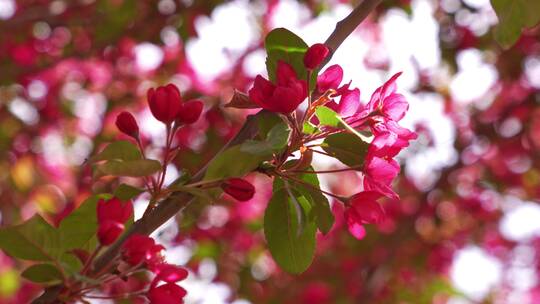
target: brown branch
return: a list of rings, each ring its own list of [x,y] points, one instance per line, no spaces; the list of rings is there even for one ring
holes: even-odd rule
[[[325,45],[330,48],[333,54],[350,34],[355,30],[362,21],[366,19],[369,14],[383,1],[381,0],[363,0],[349,15],[342,20],[337,23],[335,29],[325,42]],[[328,57],[328,62],[331,56]]]
[[[148,235],[162,225],[171,218],[181,211],[193,201],[193,197],[185,193],[173,193],[163,201],[146,216],[135,222],[125,234],[102,254],[96,260],[94,264],[93,271],[98,272],[108,265],[108,263],[117,256],[123,243],[127,238],[136,233],[141,234]],[[332,51],[332,55],[342,43],[382,0],[364,0],[344,19],[337,23],[336,27],[325,43]],[[222,148],[220,153],[229,147],[236,145],[254,137],[258,131],[256,121],[251,115],[236,136]],[[53,286],[46,289],[44,293],[38,298],[33,301],[34,304],[44,304],[59,303],[58,296],[62,288],[58,286]],[[206,167],[198,172],[193,178],[191,182],[199,181],[204,175],[206,171]]]

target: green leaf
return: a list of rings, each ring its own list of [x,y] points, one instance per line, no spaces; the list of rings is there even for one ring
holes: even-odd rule
[[[266,209],[264,217],[264,231],[268,246],[273,257],[280,267],[286,271],[292,273],[302,273],[309,267],[314,257],[316,240],[315,239],[316,228],[313,222],[307,221],[302,230],[299,229],[297,211],[289,195],[285,189],[280,189],[274,193]],[[296,200],[305,200],[305,198],[301,197]]]
[[[307,79],[307,71],[303,63],[303,57],[309,46],[298,36],[285,28],[275,28],[265,37],[265,48],[267,52],[266,66],[269,78],[272,82],[276,83],[276,76],[277,62],[281,60],[291,65],[294,69],[299,79]],[[317,70],[312,73],[310,80],[310,91],[315,87],[318,70]]]
[[[492,5],[499,19],[499,23],[495,30],[495,38],[503,47],[508,48],[512,46],[519,38],[523,29],[526,28],[535,26],[540,20],[540,1],[532,0],[491,0]]]
[[[256,114],[255,118],[257,122],[258,132],[257,138],[261,140],[267,139],[269,133],[275,126],[284,122],[283,118],[278,114],[267,111],[264,110]]]
[[[211,180],[229,177],[241,177],[257,168],[259,164],[268,159],[270,155],[260,155],[247,152],[241,150],[241,145],[237,145],[229,148],[215,157],[211,162],[208,167],[204,180]]]
[[[257,168],[265,161],[270,159],[272,154],[282,149],[287,144],[290,132],[290,130],[288,126],[279,115],[263,111],[256,115],[255,119],[257,119],[258,125],[258,138],[261,140],[251,140],[239,145],[233,146],[216,156],[209,164],[204,180],[208,180],[219,179],[229,177],[241,177]]]
[[[146,190],[142,189],[125,184],[120,184],[115,190],[113,195],[123,201],[131,200],[132,199],[136,197],[145,191]]]
[[[148,176],[161,170],[161,164],[158,160],[145,159],[136,160],[124,161],[113,160],[109,161],[104,164],[101,164],[96,167],[95,175],[99,177],[100,176],[110,175],[113,176],[122,176],[139,177]]]
[[[327,107],[323,106],[319,106],[315,111],[316,115],[319,120],[320,124],[324,126],[336,127],[340,127],[341,120],[338,113]]]
[[[59,259],[65,250],[64,243],[59,233],[40,216],[36,214],[34,217],[19,225],[4,228],[0,229],[0,248],[12,256],[21,259],[37,261],[49,261]]]
[[[303,128],[302,132],[309,135],[314,134],[318,131],[317,127],[308,122],[304,122],[303,127]]]
[[[95,233],[97,229],[96,208],[98,196],[93,196],[82,203],[80,207],[65,218],[57,229],[48,224],[43,218],[38,215],[19,225],[0,229],[0,248],[14,257],[21,259],[39,261],[53,261],[57,267],[62,267],[67,274],[72,274],[80,269],[82,265],[69,251],[76,248],[84,248],[92,250],[96,247]],[[35,272],[44,267],[51,267],[49,266],[39,266],[39,268],[30,268],[28,274],[27,278],[33,280]],[[34,280],[45,280],[42,276]],[[56,268],[57,273],[61,272]]]
[[[207,190],[202,189],[194,187],[190,187],[181,185],[172,185],[168,187],[168,190],[175,191],[184,192],[203,199],[204,200],[209,201],[213,201],[214,199],[213,198]]]
[[[127,161],[138,160],[142,159],[141,154],[138,149],[135,145],[128,141],[117,141],[111,143],[102,151],[90,159],[93,162],[108,160],[120,160]]]
[[[94,195],[85,200],[81,205],[62,220],[59,226],[58,231],[62,238],[64,247],[67,250],[84,247],[96,233],[98,225],[97,222],[97,203],[100,198],[103,198],[103,196]],[[92,250],[95,248],[87,248]]]
[[[267,52],[267,58],[266,62],[268,74],[271,81],[275,82],[276,78],[277,61],[282,60],[290,64],[295,70],[299,79],[306,79],[307,71],[304,66],[303,61],[303,57],[309,46],[298,36],[285,28],[276,28],[267,35],[265,39],[265,48]]]
[[[313,188],[300,183],[295,183],[295,189],[301,193],[310,203],[313,207],[312,212],[315,218],[315,221],[319,230],[324,234],[328,233],[331,229],[334,223],[334,216],[330,208],[329,201],[323,193],[314,189],[316,188],[320,189],[320,184],[316,174],[305,173],[297,176],[296,177],[304,182],[313,186]],[[313,170],[313,168],[311,167],[306,170]]]
[[[530,28],[536,26],[540,21],[540,1],[539,1],[522,0],[522,1],[526,8],[526,14],[525,27],[529,27]]]
[[[362,140],[357,136],[350,133],[340,133],[331,135],[326,138],[321,146],[325,152],[331,155],[350,167],[354,167],[363,165],[364,161],[369,145],[370,144]]]
[[[249,140],[241,144],[241,151],[259,155],[266,155],[270,154],[274,152],[278,152],[284,148],[287,144],[291,130],[289,126],[281,119],[279,123],[278,123],[268,132],[266,140],[262,141]]]
[[[57,283],[62,281],[62,275],[60,271],[54,266],[45,262],[44,264],[39,264],[33,265],[29,267],[22,272],[21,276],[33,282],[38,283]]]

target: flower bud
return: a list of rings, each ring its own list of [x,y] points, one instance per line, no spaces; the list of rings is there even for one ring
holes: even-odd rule
[[[304,65],[307,69],[312,70],[319,66],[328,55],[329,54],[329,50],[324,44],[318,43],[313,45],[306,51],[306,52],[304,56]]]
[[[147,97],[151,112],[156,119],[166,124],[172,123],[176,117],[182,106],[181,101],[181,97],[180,92],[176,86],[172,84],[169,84],[165,86],[161,86],[156,89],[152,88],[148,90]]]
[[[124,230],[124,225],[120,223],[113,221],[107,221],[99,225],[97,236],[100,244],[107,246],[115,242],[117,238],[121,235]]]
[[[192,100],[183,104],[179,112],[178,111],[177,120],[178,122],[184,124],[191,124],[196,122],[199,118],[202,112],[203,108],[203,102],[199,100]]]
[[[118,129],[123,133],[134,138],[138,138],[139,132],[139,128],[137,123],[135,119],[131,113],[124,111],[123,110],[116,118],[116,122],[115,122]]]
[[[150,237],[138,234],[135,234],[128,238],[122,247],[122,257],[124,261],[131,265],[136,265],[144,262],[147,266],[153,267],[163,262],[163,257],[161,251],[165,249],[162,245],[156,244],[154,240]]]
[[[187,293],[185,289],[173,283],[167,283],[156,287],[152,288],[148,291],[147,296],[151,304],[174,303],[183,303],[183,299]]]
[[[121,223],[125,223],[133,214],[133,206],[131,201],[122,202],[117,198],[114,197],[108,200],[100,199],[97,204],[97,213],[98,223],[104,223],[110,221]]]
[[[239,178],[230,178],[221,184],[221,188],[228,194],[234,198],[240,201],[245,201],[250,200],[254,196],[255,190],[254,186],[250,183],[243,179]]]

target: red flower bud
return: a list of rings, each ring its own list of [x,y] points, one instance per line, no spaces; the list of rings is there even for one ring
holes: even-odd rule
[[[121,132],[134,138],[138,138],[139,132],[139,128],[137,123],[135,119],[131,113],[124,111],[117,116],[116,121],[116,123],[115,121],[117,127]]]
[[[184,124],[191,124],[196,122],[199,118],[202,112],[203,108],[203,102],[199,100],[192,100],[183,104],[177,116],[177,121]]]
[[[273,112],[287,114],[297,109],[300,104],[304,101],[307,96],[307,82],[297,78],[296,73],[293,67],[283,61],[278,61],[276,71],[276,85],[259,75],[256,76],[253,86],[249,91],[249,97],[254,103],[267,110]]]
[[[329,54],[329,50],[324,44],[318,43],[313,45],[306,51],[306,52],[304,56],[304,64],[306,68],[311,70],[314,69],[319,66],[328,55]]]
[[[168,124],[172,122],[176,117],[182,106],[181,101],[181,97],[180,92],[176,86],[172,84],[169,84],[165,86],[161,86],[156,89],[152,88],[148,90],[147,95],[149,105],[152,113],[155,118],[163,123]]]
[[[188,271],[185,269],[179,266],[171,264],[164,263],[155,266],[153,271],[156,275],[151,285],[151,288],[155,286],[159,281],[163,281],[169,283],[174,283],[185,279],[188,275]]]
[[[148,291],[147,296],[151,304],[161,304],[165,303],[170,304],[183,304],[183,298],[187,293],[185,289],[173,283],[168,283],[158,287],[152,288]]]
[[[138,234],[136,234],[127,239],[122,248],[122,256],[124,260],[131,265],[136,265],[144,262],[151,267],[163,262],[163,257],[160,252],[165,249],[162,245],[156,244],[154,240],[150,237]]]
[[[122,202],[117,198],[114,197],[106,201],[107,200],[100,199],[97,204],[97,213],[98,223],[102,224],[108,221],[111,221],[119,223],[124,223],[132,216],[133,212],[133,206],[131,201]]]
[[[234,198],[240,201],[245,201],[250,200],[254,196],[255,190],[254,186],[250,183],[243,179],[239,178],[230,178],[221,184],[221,188],[228,194]]]
[[[124,230],[124,225],[120,223],[112,221],[107,221],[99,225],[97,236],[100,244],[108,246],[113,243],[121,235]]]

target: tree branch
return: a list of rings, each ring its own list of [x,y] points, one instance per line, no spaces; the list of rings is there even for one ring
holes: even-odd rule
[[[97,258],[94,264],[93,271],[98,272],[107,266],[108,262],[118,255],[122,245],[127,238],[134,234],[138,234],[149,235],[155,230],[187,206],[194,200],[191,195],[184,193],[173,193],[163,201],[146,216],[136,221],[122,237]],[[337,23],[334,30],[325,43],[332,51],[324,64],[328,62],[333,54],[343,42],[382,0],[364,0],[344,19]],[[256,121],[253,116],[249,116],[238,134],[221,149],[218,155],[227,148],[242,143],[247,140],[254,138],[258,131]],[[44,304],[59,303],[57,297],[62,288],[57,285],[47,288],[43,294],[32,302],[35,304]],[[206,165],[193,177],[192,182],[198,181],[202,179],[206,171]]]
[[[381,0],[363,0],[349,15],[342,20],[337,23],[334,30],[325,42],[325,45],[330,48],[333,54],[350,34],[355,30],[362,21],[366,19],[369,14],[383,1]]]

